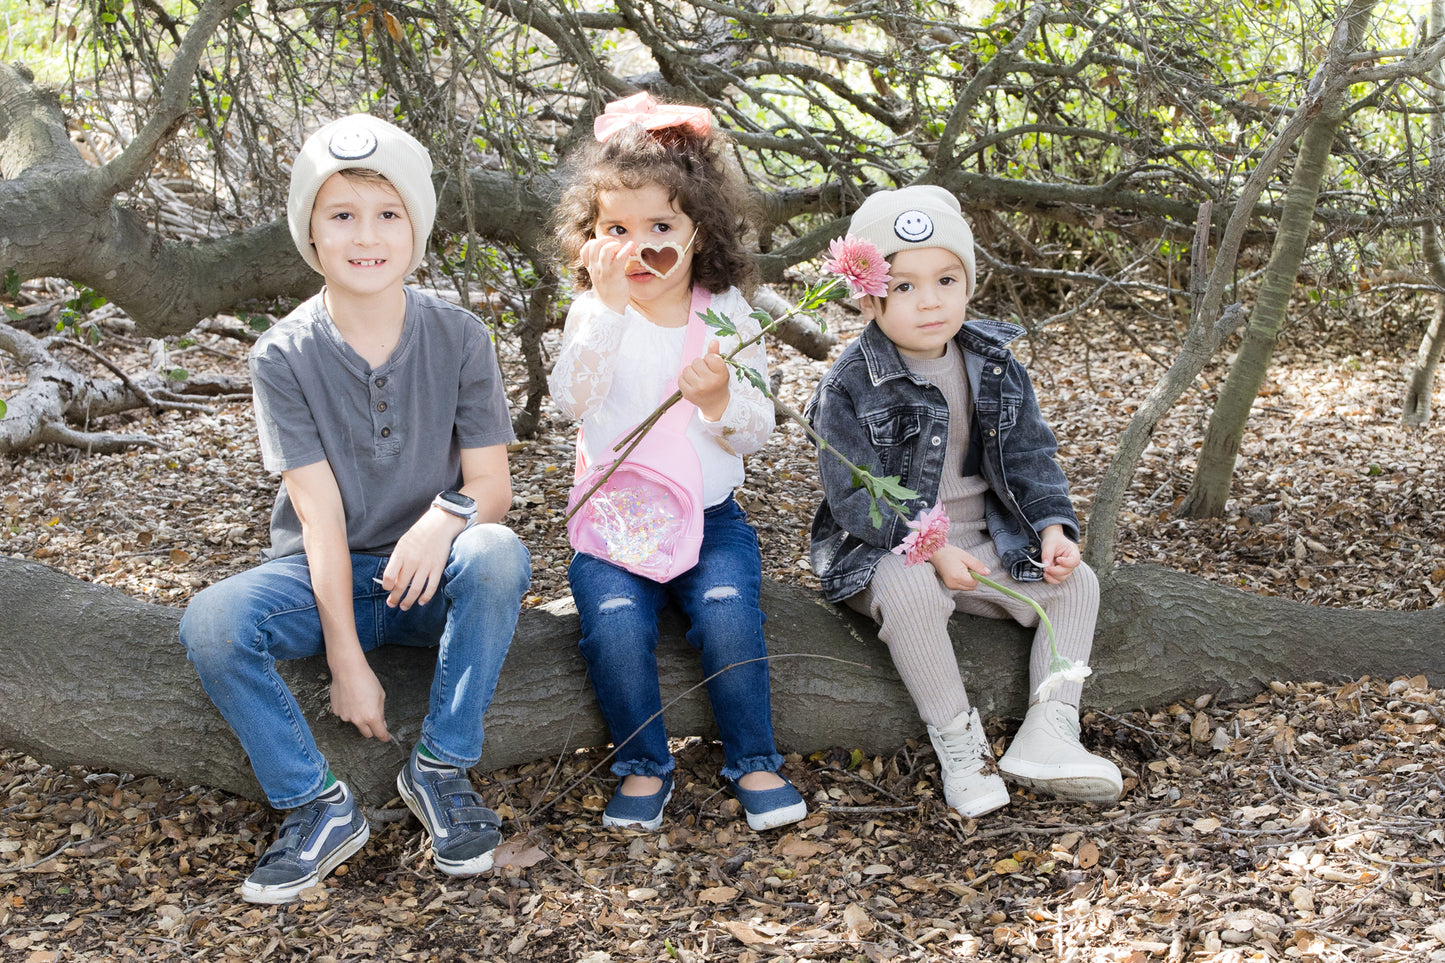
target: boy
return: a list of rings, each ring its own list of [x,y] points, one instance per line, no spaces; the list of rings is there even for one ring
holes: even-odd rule
[[[1008,804],[1010,795],[997,770],[1011,780],[1060,798],[1102,802],[1117,800],[1123,784],[1115,764],[1089,753],[1078,743],[1080,684],[1066,681],[1048,699],[1038,696],[1053,656],[1046,628],[1037,628],[1030,663],[1032,703],[1012,745],[996,766],[976,709],[971,710],[947,631],[947,619],[956,611],[1039,625],[1033,608],[981,584],[972,576],[1000,569],[999,582],[1038,601],[1054,625],[1059,653],[1080,665],[1088,663],[1098,603],[1098,582],[1077,548],[1078,526],[1062,471],[1054,460],[1056,440],[1043,420],[1026,372],[1006,347],[1023,329],[996,321],[964,322],[976,279],[972,233],[955,198],[939,186],[920,186],[871,194],[851,219],[850,234],[872,243],[890,262],[886,297],[863,296],[860,307],[869,324],[824,376],[806,410],[812,424],[843,456],[881,476],[897,475],[919,497],[906,507],[914,517],[940,503],[951,521],[944,544],[903,557],[895,550],[909,533],[906,519],[887,512],[880,528],[869,519],[870,499],[840,460],[820,453],[824,498],[813,520],[811,558],[829,601],[842,601],[872,617],[924,721],[940,762],[947,804],[974,818]]]
[[[505,446],[513,437],[497,361],[486,327],[471,313],[404,286],[403,279],[421,263],[436,208],[428,151],[407,133],[367,115],[353,115],[326,125],[309,137],[293,165],[288,202],[290,232],[302,257],[325,278],[324,288],[259,338],[249,357],[264,466],[282,477],[272,516],[268,561],[198,593],[183,616],[179,634],[207,692],[238,737],[272,806],[293,809],[240,892],[251,903],[284,903],[321,880],[367,842],[369,826],[348,788],[330,772],[295,701],[274,669],[274,660],[327,655],[332,710],[366,737],[388,742],[383,690],[364,653],[385,643],[439,647],[431,696],[420,739],[397,780],[399,792],[431,837],[437,868],[456,876],[490,869],[501,822],[473,790],[466,771],[480,759],[484,716],[511,639],[530,572],[527,550],[501,522],[512,501]]]

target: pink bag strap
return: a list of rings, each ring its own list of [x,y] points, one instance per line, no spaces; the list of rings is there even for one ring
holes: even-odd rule
[[[703,354],[705,338],[707,333],[707,325],[699,316],[708,310],[712,297],[710,292],[698,285],[692,287],[687,329],[678,374]],[[691,403],[683,399],[672,406],[659,420],[659,425],[666,422],[673,431],[680,433],[684,430],[695,408]],[[665,388],[663,401],[677,390],[677,377],[673,377]]]

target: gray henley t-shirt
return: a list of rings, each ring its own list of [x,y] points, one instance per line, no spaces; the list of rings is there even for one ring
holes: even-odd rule
[[[353,553],[385,555],[426,510],[437,493],[461,485],[460,450],[509,443],[514,437],[498,364],[489,332],[475,314],[408,287],[403,335],[388,360],[373,370],[345,341],[329,317],[319,293],[264,333],[250,352],[249,361],[264,468],[279,473],[326,460],[335,474],[346,516],[348,545]],[[282,482],[271,514],[271,559],[304,552],[300,522]]]

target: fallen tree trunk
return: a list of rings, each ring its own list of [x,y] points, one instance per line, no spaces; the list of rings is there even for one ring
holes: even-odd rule
[[[159,775],[261,798],[245,755],[201,688],[175,635],[180,612],[74,578],[37,563],[0,557],[0,745],[24,751],[47,763]],[[1086,705],[1127,710],[1205,694],[1227,699],[1252,693],[1271,680],[1326,680],[1425,673],[1435,685],[1445,678],[1445,608],[1413,613],[1327,609],[1235,591],[1155,566],[1126,566],[1106,584]],[[870,622],[806,590],[764,582],[775,726],[780,748],[805,752],[836,746],[880,752],[922,735],[924,729]],[[566,601],[524,612],[486,722],[485,770],[608,742],[576,646],[578,619]],[[333,767],[371,804],[386,802],[425,712],[433,662],[430,653],[396,645],[371,656],[388,693],[387,712],[394,743],[367,741],[326,712],[327,682],[324,658],[288,663],[283,669]],[[984,715],[1021,716],[1026,701],[1028,632],[1011,623],[959,617],[953,638],[975,702]],[[681,637],[680,616],[668,613],[659,658],[668,720],[671,735],[711,734],[712,724],[696,658]]]

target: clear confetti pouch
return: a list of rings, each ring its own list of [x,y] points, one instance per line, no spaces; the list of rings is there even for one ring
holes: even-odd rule
[[[661,416],[643,436],[636,448],[615,466],[618,441],[609,450],[614,457],[586,465],[579,442],[577,472],[568,502],[568,538],[574,550],[607,560],[631,572],[663,583],[691,569],[697,563],[703,528],[702,477],[698,457],[685,433],[695,407],[682,399]],[[711,295],[695,287],[688,330],[682,356],[682,368],[701,354],[706,327],[698,315],[706,310]],[[675,378],[665,389],[664,398],[676,391]]]

